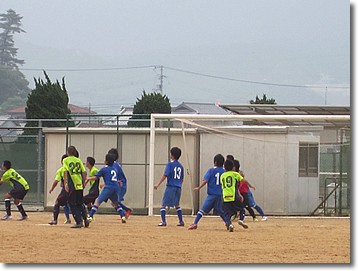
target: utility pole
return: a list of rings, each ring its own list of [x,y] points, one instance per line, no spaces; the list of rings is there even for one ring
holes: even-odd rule
[[[161,64],[160,66],[156,66],[155,69],[160,68],[159,83],[157,86],[158,87],[157,90],[159,90],[162,95],[163,93],[163,78],[165,77],[163,73],[163,67]]]

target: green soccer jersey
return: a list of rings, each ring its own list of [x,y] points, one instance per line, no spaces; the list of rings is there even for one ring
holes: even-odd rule
[[[95,192],[99,193],[99,179],[94,179],[96,180],[90,180],[90,192]],[[94,166],[93,166],[90,171],[89,173],[89,177],[91,177],[95,176],[95,174],[100,170]]]
[[[226,202],[230,202],[235,201],[236,197],[238,193],[238,182],[239,182],[243,179],[241,175],[239,173],[232,171],[226,171],[221,175],[220,180],[221,185],[223,194],[223,201]]]
[[[56,172],[55,179],[58,183],[59,182],[63,181],[64,171],[65,171],[64,167],[60,167]]]
[[[1,179],[1,181],[8,183],[14,188],[22,188],[26,190],[29,190],[29,186],[26,180],[18,173],[12,168],[11,168],[4,172],[4,173]]]
[[[85,172],[85,168],[81,160],[78,158],[74,156],[69,156],[63,160],[63,165],[65,173],[66,172],[68,172],[68,184],[70,188],[72,187],[73,189],[78,190],[83,190],[83,180],[82,173]]]

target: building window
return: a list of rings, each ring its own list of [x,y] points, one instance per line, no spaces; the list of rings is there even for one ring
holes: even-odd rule
[[[299,143],[299,177],[317,177],[318,175],[318,143]]]

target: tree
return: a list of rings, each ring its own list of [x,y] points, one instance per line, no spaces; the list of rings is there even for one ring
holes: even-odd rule
[[[150,127],[150,113],[171,113],[171,107],[169,98],[167,96],[157,92],[147,94],[144,90],[142,95],[140,99],[138,98],[133,110],[133,115],[140,114],[146,114],[144,115],[136,116],[132,116],[128,122],[128,126],[133,127]],[[137,119],[145,119],[142,121]]]
[[[0,29],[4,30],[0,34],[0,64],[8,67],[18,69],[18,65],[24,65],[24,60],[20,60],[16,58],[18,48],[14,48],[14,41],[13,37],[15,33],[25,32],[21,27],[21,21],[22,17],[13,10],[9,9],[6,13],[0,14]]]
[[[275,99],[272,98],[268,99],[266,95],[267,94],[263,94],[263,97],[264,98],[260,99],[257,94],[255,101],[254,100],[250,100],[250,104],[276,104],[276,103]]]
[[[7,103],[8,99],[16,97],[21,98],[23,106],[25,105],[27,97],[31,89],[28,87],[29,83],[25,78],[25,77],[21,72],[17,70],[13,70],[6,67],[0,65],[0,106],[3,107]]]
[[[68,108],[68,104],[69,100],[67,91],[65,85],[64,76],[62,79],[62,85],[57,81],[53,84],[44,70],[44,74],[46,79],[45,83],[40,77],[37,81],[34,77],[35,85],[35,89],[31,91],[28,97],[27,103],[27,107],[25,108],[26,118],[29,119],[66,119],[68,114],[72,113]],[[47,127],[57,127],[66,126],[66,122],[56,121],[47,121],[42,123],[42,126]],[[38,123],[31,122],[27,122],[26,127],[37,127]]]

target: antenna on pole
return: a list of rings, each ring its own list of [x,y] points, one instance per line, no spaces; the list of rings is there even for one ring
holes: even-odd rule
[[[157,86],[157,89],[156,90],[160,92],[162,95],[163,93],[163,78],[165,77],[163,73],[163,65],[159,65],[161,66],[155,66],[155,70],[156,69],[160,68],[159,83]]]

